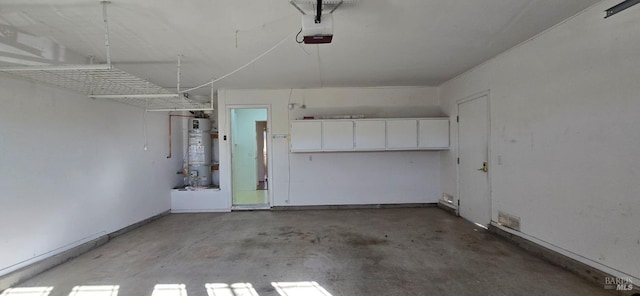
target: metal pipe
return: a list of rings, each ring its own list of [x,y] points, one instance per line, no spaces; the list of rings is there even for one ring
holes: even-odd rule
[[[117,99],[122,98],[139,99],[160,98],[177,98],[180,96],[177,94],[131,94],[127,95],[92,95],[88,96],[91,98],[98,99]]]
[[[156,109],[149,109],[146,111],[153,112],[162,112],[181,111],[214,111],[215,109],[211,107],[211,108],[176,108]]]
[[[315,23],[321,23],[322,5],[322,0],[317,0],[316,14]]]
[[[109,42],[109,32],[108,28],[107,11],[107,4],[111,3],[109,2],[111,1],[101,1],[101,2],[103,6],[103,17],[105,32],[105,40],[106,52],[107,64],[110,68],[111,66],[111,60]]]
[[[611,17],[612,16],[635,5],[640,4],[640,0],[626,0],[606,10],[606,14],[605,18]]]
[[[173,115],[169,113],[169,137],[169,154],[166,159],[170,159],[172,156],[172,118],[175,117],[195,118],[195,116],[193,115]]]
[[[6,67],[0,68],[0,72],[19,71],[55,71],[78,70],[110,70],[112,66],[104,64],[89,64],[87,65],[79,65],[59,66],[61,65],[51,66],[48,65],[42,66],[14,67]]]
[[[180,88],[181,70],[181,55],[178,55],[177,68],[177,89],[176,93],[180,93]]]

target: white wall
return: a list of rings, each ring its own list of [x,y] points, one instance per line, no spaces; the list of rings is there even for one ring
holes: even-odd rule
[[[521,217],[521,232],[532,240],[545,243],[581,261],[615,274],[626,274],[640,279],[640,159],[637,155],[640,144],[640,97],[640,29],[639,6],[604,20],[604,11],[620,1],[603,1],[562,24],[460,76],[442,85],[440,89],[442,106],[449,116],[456,116],[456,100],[490,89],[491,111],[491,163],[493,220],[497,221],[497,210]],[[442,190],[456,196],[456,125],[452,124],[452,150],[442,153]]]
[[[180,124],[174,126],[173,159],[167,159],[168,151],[167,113],[147,113],[148,152],[144,150],[143,110],[114,102],[93,100],[79,94],[2,76],[0,82],[0,224],[0,276],[20,267],[55,254],[74,246],[166,211],[170,208],[170,189],[179,183],[181,177],[176,174],[182,163]]]
[[[342,88],[266,90],[219,90],[218,112],[221,137],[228,133],[227,105],[256,105],[265,104],[271,106],[271,135],[287,135],[287,139],[270,139],[272,144],[270,188],[275,206],[299,205],[380,204],[409,203],[436,203],[441,192],[439,175],[440,157],[437,151],[400,152],[328,153],[289,153],[289,121],[307,115],[331,115],[362,114],[368,117],[415,117],[442,116],[438,103],[437,89],[428,87],[386,87],[382,88]],[[230,185],[228,143],[221,140],[221,191],[228,191]],[[307,109],[288,110],[288,103],[305,104]]]

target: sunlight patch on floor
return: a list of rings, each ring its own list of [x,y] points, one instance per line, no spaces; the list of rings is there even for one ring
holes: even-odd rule
[[[235,283],[230,285],[223,283],[207,283],[205,286],[208,296],[259,296],[257,292],[250,283]]]
[[[48,296],[53,289],[55,287],[20,287],[18,288],[10,288],[5,290],[0,296]]]
[[[103,285],[99,286],[97,285],[95,286],[75,286],[72,290],[69,296],[117,296],[119,288],[119,285]]]
[[[154,290],[153,291],[152,296],[187,296],[187,294],[186,285],[182,284],[158,284],[154,286]]]
[[[280,295],[285,296],[333,296],[316,282],[272,282],[272,285]]]

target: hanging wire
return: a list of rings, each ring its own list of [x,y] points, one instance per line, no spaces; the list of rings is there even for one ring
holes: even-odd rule
[[[229,76],[230,76],[247,67],[260,59],[269,53],[274,50],[291,37],[295,35],[295,33],[292,33],[284,38],[272,47],[266,51],[242,66],[216,79],[198,86],[185,90],[181,91],[181,93],[184,93],[192,91],[201,88],[219,81],[224,79]]]
[[[304,39],[300,40],[298,40],[298,38],[302,31],[302,27],[299,32],[296,34],[295,41],[300,44],[303,43]]]

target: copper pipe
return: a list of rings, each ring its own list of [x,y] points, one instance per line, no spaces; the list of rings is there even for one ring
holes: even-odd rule
[[[172,118],[175,117],[194,118],[196,117],[193,115],[174,115],[169,113],[168,127],[169,129],[169,154],[166,159],[170,159],[172,156]]]

